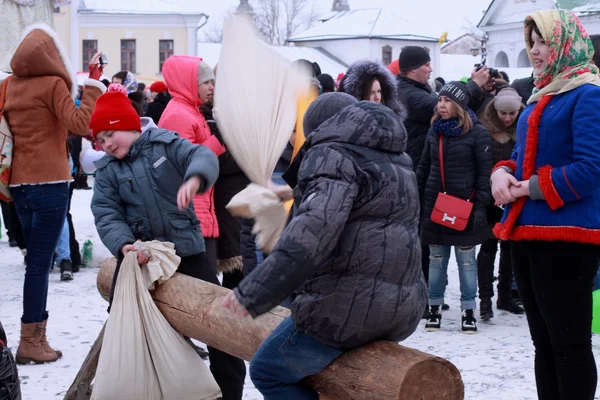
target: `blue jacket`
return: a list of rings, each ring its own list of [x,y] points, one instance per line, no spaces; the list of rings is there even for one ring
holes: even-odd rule
[[[518,180],[529,179],[531,174],[530,185],[533,198],[525,197],[507,207],[500,225],[495,228],[496,235],[503,240],[526,240],[561,241],[600,244],[600,109],[600,87],[587,84],[568,92],[551,97],[544,108],[545,98],[528,106],[519,119],[517,129],[517,143],[511,160],[497,165],[510,168]],[[535,196],[535,192],[539,192],[540,196]]]
[[[205,248],[200,226],[192,205],[180,212],[177,206],[177,194],[182,183],[193,176],[200,176],[203,186],[199,188],[199,193],[205,192],[213,185],[217,178],[219,170],[217,157],[207,147],[195,145],[184,139],[178,137],[176,133],[158,128],[152,123],[152,127],[144,131],[134,144],[126,157],[120,160],[108,155],[96,162],[97,171],[91,207],[100,238],[113,255],[119,257],[123,246],[139,240],[145,241],[150,240],[168,241],[174,243],[178,255],[184,257],[204,252]]]

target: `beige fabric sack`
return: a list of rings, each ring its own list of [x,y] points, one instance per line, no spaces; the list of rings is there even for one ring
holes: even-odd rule
[[[137,252],[129,252],[122,262],[116,285],[111,312],[107,321],[91,400],[112,400],[116,399],[143,400],[218,399],[221,395],[220,390],[207,366],[188,343],[170,325],[156,306],[149,292],[172,276],[176,271],[181,259],[175,254],[173,243],[153,242],[135,243],[139,251],[145,251],[150,255],[148,263],[141,267],[137,264]]]
[[[215,105],[217,122],[227,148],[253,184],[235,196],[226,208],[234,215],[255,219],[255,231],[258,235],[257,242],[261,249],[270,252],[282,232],[287,214],[282,203],[273,191],[265,187],[295,127],[297,112],[296,101],[301,89],[309,85],[310,77],[291,67],[291,63],[278,54],[261,40],[250,20],[244,16],[233,16],[225,25],[215,90]],[[245,60],[243,71],[240,75],[240,60]]]

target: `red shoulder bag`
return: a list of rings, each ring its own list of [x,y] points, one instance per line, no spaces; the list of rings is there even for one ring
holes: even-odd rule
[[[431,216],[431,220],[436,223],[454,230],[461,231],[465,230],[474,205],[470,200],[464,200],[447,194],[445,186],[443,147],[443,141],[441,137],[438,137],[439,147],[440,168],[443,192],[439,193],[433,208]]]

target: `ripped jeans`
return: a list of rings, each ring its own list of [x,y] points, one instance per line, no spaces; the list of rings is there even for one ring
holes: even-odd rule
[[[475,246],[469,247],[460,247],[454,246],[456,259],[458,264],[461,296],[461,310],[476,309],[477,281],[477,273],[476,250]],[[441,306],[444,302],[444,296],[448,277],[447,270],[452,246],[430,245],[430,252],[429,279],[429,306]]]

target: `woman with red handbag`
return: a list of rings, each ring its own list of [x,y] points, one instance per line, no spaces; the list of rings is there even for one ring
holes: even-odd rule
[[[449,82],[441,89],[436,110],[417,172],[417,178],[422,201],[421,216],[422,221],[421,238],[423,243],[430,246],[429,291],[430,316],[426,324],[426,331],[438,331],[441,326],[441,306],[444,302],[444,298],[451,247],[454,246],[458,265],[461,291],[462,331],[472,333],[478,331],[474,311],[476,307],[477,283],[476,246],[485,240],[485,230],[487,225],[486,206],[490,201],[489,176],[492,164],[492,144],[490,135],[467,106],[470,95],[467,85],[461,82]]]
[[[510,240],[512,262],[516,281],[525,310],[535,350],[535,373],[539,399],[594,399],[597,386],[597,369],[592,348],[591,334],[593,301],[592,290],[598,266],[600,234],[600,135],[598,131],[600,124],[600,87],[599,68],[593,63],[594,48],[590,37],[576,16],[566,10],[548,10],[533,13],[525,19],[525,43],[534,71],[535,89],[518,123],[516,148],[510,160],[498,163],[492,177],[492,192],[497,204],[507,204],[501,223],[493,230],[500,240]]]

